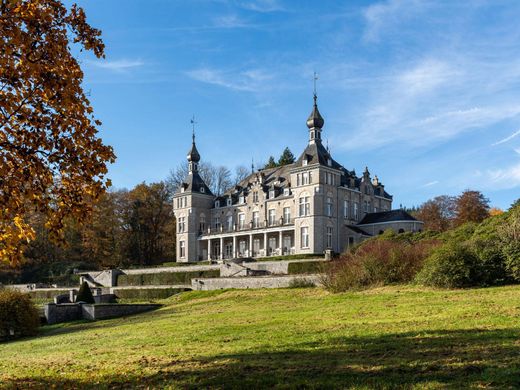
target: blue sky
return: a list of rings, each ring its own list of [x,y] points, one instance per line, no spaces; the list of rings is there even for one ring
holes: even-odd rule
[[[233,169],[239,165],[249,166],[251,159],[265,162],[270,154],[277,157],[286,145],[298,156],[309,140],[305,121],[312,108],[312,71],[319,73],[318,96],[320,110],[325,119],[323,138],[327,138],[335,160],[361,174],[366,164],[394,196],[394,207],[417,205],[439,194],[457,194],[467,188],[482,190],[495,206],[507,208],[520,194],[520,2],[516,0],[439,1],[435,0],[339,1],[244,0],[200,0],[178,1],[156,0],[80,0],[90,23],[103,31],[107,58],[100,61],[85,53],[80,55],[85,73],[85,89],[89,91],[97,117],[103,121],[100,137],[113,146],[118,157],[109,172],[116,189],[165,179],[170,169],[183,162],[191,140],[190,117],[195,114],[197,122],[197,144],[203,159]]]

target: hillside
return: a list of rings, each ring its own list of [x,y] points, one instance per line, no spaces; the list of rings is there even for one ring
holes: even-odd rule
[[[158,311],[138,316],[92,323],[78,323],[44,327],[42,337],[0,345],[0,387],[14,388],[87,387],[95,388],[120,387],[162,387],[168,384],[174,388],[286,387],[291,388],[307,384],[313,387],[396,387],[436,388],[487,387],[512,388],[520,385],[520,286],[461,290],[432,290],[403,286],[396,286],[353,293],[330,294],[320,289],[298,289],[188,292],[165,301],[166,306]]]

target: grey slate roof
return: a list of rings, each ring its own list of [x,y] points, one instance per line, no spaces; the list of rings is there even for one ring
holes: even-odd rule
[[[202,193],[213,196],[211,191],[197,172],[193,172],[187,176],[186,180],[181,185],[185,192],[193,192]],[[204,188],[203,192],[200,188]]]
[[[372,235],[366,232],[360,228],[354,225],[347,225],[346,227],[356,233],[366,236],[370,236]]]
[[[333,159],[330,154],[319,140],[313,143],[309,143],[294,165],[297,167],[303,166],[303,160],[307,158],[307,164],[309,165],[318,163],[319,165],[329,166],[328,163],[329,157],[331,161],[331,167],[336,169],[340,169],[343,167]]]
[[[380,212],[370,213],[366,214],[362,220],[357,225],[362,225],[378,223],[386,222],[403,221],[418,221],[406,211],[398,209],[399,210],[395,210]]]

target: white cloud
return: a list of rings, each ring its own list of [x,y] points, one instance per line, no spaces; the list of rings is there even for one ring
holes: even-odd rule
[[[518,154],[520,155],[520,148],[515,148],[514,151]]]
[[[520,185],[520,163],[516,163],[516,164],[502,169],[490,170],[487,171],[487,175],[491,183],[491,187],[497,189],[505,189],[514,188]]]
[[[243,19],[236,15],[232,14],[230,15],[225,15],[213,18],[214,27],[219,28],[230,28],[228,29],[237,28],[243,28],[254,27]]]
[[[198,81],[220,86],[234,90],[253,92],[270,88],[271,83],[270,82],[274,76],[261,69],[251,69],[240,72],[226,71],[206,67],[193,70],[186,72],[188,76]]]
[[[432,181],[427,183],[422,186],[424,188],[430,187],[435,185],[439,183],[439,181],[435,180],[436,181]]]
[[[89,61],[89,63],[96,67],[100,68],[107,69],[118,72],[123,72],[127,71],[132,68],[142,67],[145,63],[141,60],[134,60],[122,59],[120,60],[107,60]]]
[[[398,80],[401,85],[399,88],[403,93],[413,94],[429,92],[449,82],[462,73],[455,69],[449,64],[445,62],[433,59],[426,59],[410,69],[405,71],[398,76]]]
[[[238,3],[242,8],[258,12],[265,13],[284,10],[278,0],[252,0],[250,1],[242,1]]]
[[[511,140],[517,136],[520,135],[520,130],[517,131],[507,137],[496,142],[491,145],[494,146],[499,145],[505,143]]]
[[[422,9],[426,3],[419,0],[389,0],[370,5],[364,11],[364,17],[366,22],[366,26],[364,34],[364,40],[371,42],[378,41],[383,33],[394,25],[398,25],[401,20],[409,17]]]

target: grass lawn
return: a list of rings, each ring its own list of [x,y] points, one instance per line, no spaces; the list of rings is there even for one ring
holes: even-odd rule
[[[0,387],[15,388],[113,388],[251,388],[268,387],[291,388],[455,388],[520,388],[520,286],[464,290],[433,290],[397,286],[353,293],[330,294],[320,289],[238,290],[183,293],[164,301],[166,306],[157,311],[126,318],[89,323],[83,322],[43,327],[41,337],[0,344]]]

